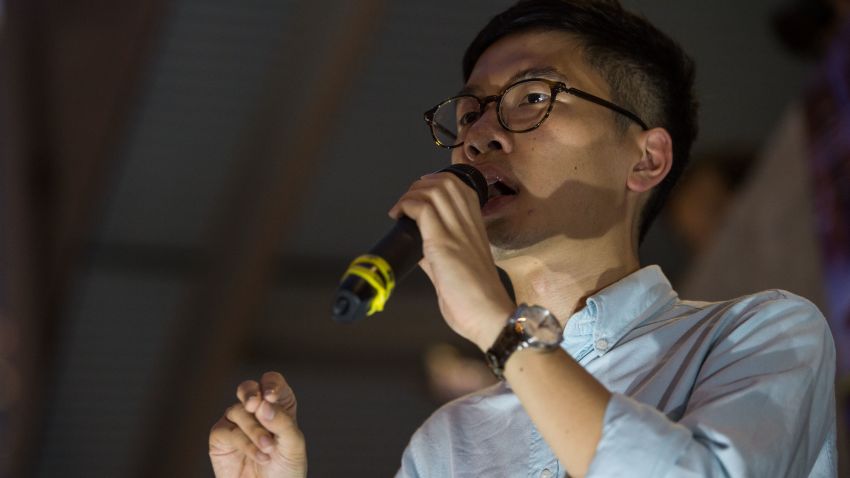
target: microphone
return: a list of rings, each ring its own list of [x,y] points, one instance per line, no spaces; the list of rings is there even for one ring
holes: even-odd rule
[[[350,323],[381,311],[389,298],[396,284],[415,268],[423,256],[421,235],[417,225],[412,219],[402,215],[395,225],[367,254],[359,256],[352,262],[342,278],[333,303],[333,320],[343,323]],[[488,201],[488,187],[484,175],[473,167],[465,164],[456,164],[443,169],[438,172],[450,172],[476,191],[481,208]],[[500,271],[500,275],[504,280],[507,275]]]

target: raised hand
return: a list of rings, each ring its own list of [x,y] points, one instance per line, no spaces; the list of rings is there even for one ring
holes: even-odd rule
[[[296,401],[294,393],[280,373],[265,372],[259,382],[250,380],[241,383],[237,389],[238,402],[227,409],[225,413],[212,428],[209,437],[209,454],[216,478],[301,478],[306,476],[307,464],[305,439],[296,422]]]
[[[426,176],[415,182],[390,211],[391,217],[397,218],[403,214],[416,221],[422,235],[424,257],[420,264],[435,286],[441,311],[445,320],[453,330],[485,350],[491,345],[515,306],[500,281],[490,248],[476,193],[451,173],[437,173]]]

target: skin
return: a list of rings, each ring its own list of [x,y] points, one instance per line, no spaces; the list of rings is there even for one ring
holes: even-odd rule
[[[297,426],[296,417],[297,404],[294,393],[280,373],[267,371],[258,381],[246,380],[237,387],[237,403],[228,408],[212,428],[209,437],[209,453],[215,476],[221,478],[293,478],[306,476],[307,468],[306,445],[303,435]]]
[[[471,164],[489,176],[497,175],[514,185],[519,193],[481,211],[473,191],[449,173],[428,175],[415,182],[390,211],[391,218],[406,215],[416,221],[422,234],[424,258],[420,264],[434,284],[443,317],[453,330],[485,351],[492,345],[515,306],[499,281],[496,264],[506,270],[513,280],[518,302],[546,306],[563,324],[580,307],[586,297],[638,269],[637,246],[638,214],[652,189],[668,174],[673,157],[670,136],[662,127],[643,132],[636,124],[622,132],[612,111],[570,95],[559,95],[549,118],[538,129],[517,135],[500,128],[492,103],[466,133],[464,146],[452,150],[452,162]],[[572,477],[585,475],[601,436],[604,412],[611,394],[561,349],[548,353],[527,349],[511,355],[504,375],[543,437]],[[579,41],[561,32],[532,32],[509,36],[495,43],[481,56],[466,86],[478,96],[497,94],[514,81],[517,73],[530,69],[556,70],[546,76],[610,100],[608,84],[585,62]],[[230,432],[218,432],[215,457],[211,443],[211,454],[217,477],[256,476],[303,476],[307,469],[302,438],[292,420],[285,428],[269,428],[249,401],[243,399],[247,390],[257,390],[256,382],[240,385],[240,404],[253,419],[234,420],[227,416],[215,426]],[[273,459],[291,464],[282,475],[245,473],[250,464],[262,471],[255,448],[262,433],[269,433],[275,445],[268,449]],[[284,393],[273,397],[279,400],[292,394],[287,386]]]

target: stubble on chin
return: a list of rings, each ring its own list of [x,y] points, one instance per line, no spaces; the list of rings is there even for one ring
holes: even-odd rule
[[[527,248],[533,245],[536,241],[525,231],[503,219],[494,219],[486,225],[486,229],[491,248],[492,253],[496,261],[514,256],[519,251]]]

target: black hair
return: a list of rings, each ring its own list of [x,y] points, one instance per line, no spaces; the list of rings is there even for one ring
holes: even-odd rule
[[[673,145],[673,163],[670,171],[663,181],[655,188],[641,213],[638,240],[643,240],[649,227],[657,216],[687,164],[691,146],[697,134],[697,102],[693,91],[694,75],[694,63],[677,43],[653,26],[644,18],[626,10],[615,0],[523,0],[492,18],[469,45],[463,59],[464,82],[468,80],[477,61],[487,48],[500,39],[513,34],[530,31],[559,31],[574,35],[579,41],[586,60],[607,82],[611,89],[612,101],[637,114],[651,127],[663,127],[671,134]],[[631,120],[616,114],[625,129]]]

